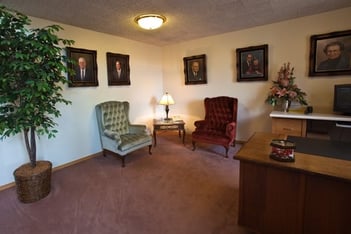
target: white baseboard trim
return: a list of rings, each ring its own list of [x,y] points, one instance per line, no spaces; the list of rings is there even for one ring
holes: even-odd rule
[[[87,160],[98,156],[102,156],[102,152],[100,152],[84,157],[78,159],[53,168],[53,172],[57,171],[62,169],[79,163]],[[15,182],[13,182],[0,186],[0,191],[2,191],[12,187],[15,186]]]

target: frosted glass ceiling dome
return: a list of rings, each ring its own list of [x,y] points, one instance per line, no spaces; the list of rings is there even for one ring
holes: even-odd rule
[[[153,30],[158,28],[162,26],[162,24],[166,21],[166,17],[163,16],[158,14],[146,14],[144,15],[136,16],[135,21],[141,28],[148,30]]]

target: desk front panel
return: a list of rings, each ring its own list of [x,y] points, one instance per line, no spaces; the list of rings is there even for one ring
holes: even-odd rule
[[[297,119],[277,118],[272,118],[272,133],[277,134],[284,134],[294,136],[301,136],[305,137],[306,135],[306,120],[302,119]]]

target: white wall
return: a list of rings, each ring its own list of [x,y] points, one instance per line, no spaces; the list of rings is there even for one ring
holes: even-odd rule
[[[267,94],[281,66],[286,62],[291,62],[295,69],[296,82],[300,88],[308,94],[307,99],[316,112],[332,112],[333,86],[338,83],[351,83],[350,76],[314,77],[308,77],[308,70],[310,47],[310,36],[312,35],[350,29],[351,15],[351,8],[346,8],[341,10],[277,23],[195,40],[163,48],[163,71],[164,89],[170,92],[177,103],[171,107],[170,115],[178,115],[183,116],[187,124],[188,132],[194,129],[193,124],[194,120],[204,118],[203,97],[222,95],[237,97],[239,102],[237,140],[246,140],[256,131],[271,131],[271,121],[269,117],[272,107],[264,102]],[[269,68],[269,81],[243,82],[236,82],[236,48],[268,44]],[[184,72],[183,57],[201,54],[207,54],[207,84],[197,85],[184,85]]]
[[[253,28],[195,40],[161,48],[109,35],[60,24],[65,30],[59,33],[61,37],[77,41],[73,47],[93,50],[97,50],[98,75],[99,87],[69,88],[65,86],[63,96],[72,101],[73,105],[59,107],[63,116],[57,120],[59,132],[55,140],[48,140],[43,136],[38,143],[38,159],[52,160],[54,167],[101,151],[99,143],[94,108],[97,103],[111,99],[131,101],[130,117],[132,122],[144,123],[151,127],[152,119],[165,116],[164,109],[156,103],[165,91],[170,92],[177,103],[170,107],[170,116],[179,116],[185,119],[188,132],[193,131],[193,121],[204,117],[203,102],[204,97],[209,96],[225,95],[237,97],[239,101],[238,124],[237,140],[246,140],[254,131],[271,131],[271,122],[269,116],[272,107],[264,103],[267,94],[271,85],[271,80],[276,78],[276,73],[284,62],[291,62],[295,68],[296,82],[308,95],[308,100],[317,112],[331,112],[333,89],[333,85],[339,83],[351,83],[350,76],[317,77],[313,78],[308,77],[309,45],[310,35],[350,29],[351,15],[351,7],[341,10]],[[236,48],[241,48],[263,44],[269,44],[269,81],[251,82],[236,82]],[[20,135],[0,141],[0,186],[12,182],[13,178],[12,174],[15,168],[28,161],[22,137]],[[107,86],[106,52],[120,53],[130,55],[131,77],[131,86]],[[207,75],[208,83],[203,85],[184,85],[184,74],[183,57],[206,54],[207,58]],[[33,18],[34,26],[41,27],[54,23],[49,21]]]
[[[98,79],[99,83],[99,87],[78,87],[72,88],[64,87],[63,96],[67,99],[72,101],[72,105],[66,106],[67,105],[58,106],[62,114],[61,118],[57,119],[58,127],[58,133],[55,139],[48,140],[44,135],[37,143],[37,153],[38,159],[50,160],[55,167],[69,162],[101,151],[100,142],[98,136],[94,107],[97,103],[109,100],[126,100],[130,102],[130,120],[134,123],[143,123],[151,127],[151,120],[156,117],[160,117],[163,113],[164,109],[156,104],[155,100],[159,99],[163,92],[162,69],[162,48],[113,36],[66,25],[59,24],[65,29],[58,34],[63,38],[75,40],[74,48],[82,48],[97,51]],[[13,171],[20,165],[29,161],[21,135],[19,135],[0,141],[0,186],[9,183],[13,181]],[[130,71],[131,86],[108,86],[107,77],[106,52],[126,54],[130,56]],[[37,18],[33,18],[33,27],[43,27],[55,23]]]

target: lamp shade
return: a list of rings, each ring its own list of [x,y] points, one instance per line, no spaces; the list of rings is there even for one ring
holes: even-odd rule
[[[175,104],[175,103],[171,95],[166,92],[162,97],[159,103],[159,104],[164,105],[171,105]]]
[[[140,27],[144,29],[151,30],[156,29],[162,26],[162,25],[166,20],[166,18],[164,16],[156,14],[147,14],[145,15],[141,15],[135,18],[135,22],[137,22]]]

